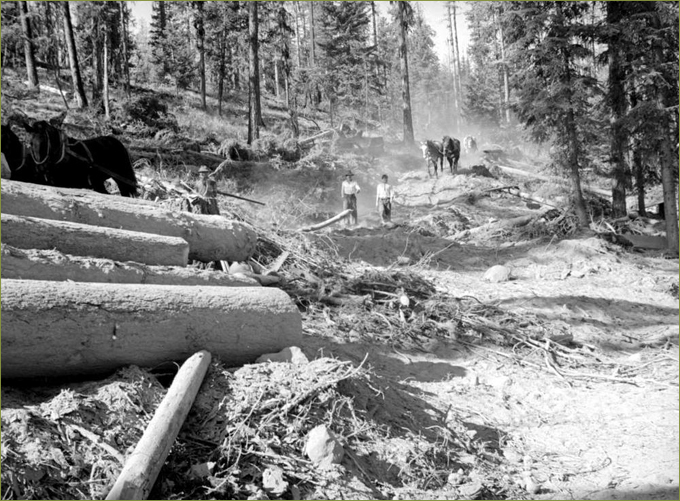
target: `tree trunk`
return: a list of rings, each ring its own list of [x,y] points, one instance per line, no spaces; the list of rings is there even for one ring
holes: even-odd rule
[[[224,20],[219,45],[219,55],[218,78],[218,115],[222,117],[222,110],[224,91],[224,81],[226,77],[226,62],[227,28],[226,19]]]
[[[310,8],[310,67],[315,67],[315,39],[314,16],[314,2],[309,2],[308,4]]]
[[[24,50],[27,74],[29,86],[31,88],[39,90],[39,83],[35,59],[33,43],[33,37],[32,30],[29,18],[28,5],[27,1],[20,1],[21,15],[21,24],[24,43]]]
[[[638,205],[638,214],[643,217],[647,216],[646,211],[645,194],[644,171],[644,164],[642,148],[640,141],[636,139],[634,142],[633,159],[633,170],[636,182]]]
[[[111,259],[117,261],[131,261],[154,265],[185,266],[188,262],[189,245],[184,239],[177,237],[170,237],[82,224],[78,223],[4,214],[1,214],[2,243],[26,249],[54,249],[69,254]]]
[[[453,111],[452,116],[455,127],[456,133],[458,133],[460,126],[460,96],[458,95],[457,76],[458,69],[456,63],[455,52],[456,46],[456,40],[453,29],[452,9],[455,9],[455,3],[450,1],[446,2],[447,14],[447,26],[449,33],[450,40],[451,58],[452,81],[453,95]]]
[[[678,256],[679,252],[679,236],[678,219],[676,190],[677,186],[677,179],[676,177],[678,169],[677,155],[674,151],[673,146],[668,135],[664,135],[661,140],[660,156],[661,170],[664,198],[664,214],[666,225],[666,235],[668,243],[668,250],[674,256]],[[669,113],[665,110],[659,114]],[[667,119],[663,121],[667,124]]]
[[[96,102],[101,96],[103,85],[102,54],[102,45],[100,33],[100,23],[99,16],[92,16],[92,53],[91,57],[92,61],[91,68],[92,66],[91,93],[92,101]]]
[[[108,30],[104,28],[103,33],[103,92],[102,96],[105,113],[105,119],[110,121],[110,112],[109,89],[109,53],[108,49],[109,41]]]
[[[378,45],[377,22],[377,16],[375,4],[375,1],[371,1],[370,4],[371,8],[372,26],[372,33],[373,45],[377,51]]]
[[[93,374],[102,374],[132,364],[144,367],[152,367],[169,361],[185,359],[199,349],[208,350],[229,366],[251,363],[260,355],[301,343],[301,320],[299,312],[287,294],[276,288],[187,287],[126,284],[97,284],[6,279],[1,281],[2,307],[2,378],[12,378]]]
[[[80,72],[74,35],[71,22],[69,1],[61,2],[63,13],[64,31],[68,49],[69,61],[71,72],[76,103],[79,108],[86,108],[88,105]]]
[[[115,283],[195,286],[256,287],[261,285],[256,279],[241,275],[236,275],[210,270],[201,270],[191,267],[152,266],[139,263],[114,261],[107,259],[86,257],[64,254],[56,250],[21,249],[2,243],[2,278],[33,280]]]
[[[296,39],[297,57],[297,61],[298,69],[302,68],[301,59],[301,53],[302,51],[300,33],[300,1],[295,1],[295,31]]]
[[[6,180],[0,184],[3,213],[57,220],[63,220],[111,228],[122,228],[127,230],[182,238],[190,244],[189,259],[207,262],[223,260],[234,261],[247,260],[254,252],[257,239],[256,233],[250,226],[234,221],[230,221],[221,216],[196,214],[166,210],[150,201],[98,194],[87,190],[64,189]]]
[[[626,133],[622,122],[626,112],[626,97],[624,87],[625,72],[622,66],[621,55],[621,50],[618,42],[619,38],[617,35],[610,37],[608,44],[609,64],[608,87],[608,98],[611,114],[610,121],[611,125],[610,140],[610,159],[613,174],[612,197],[612,214],[615,219],[627,215],[626,200],[626,187],[629,181],[629,175],[625,160],[625,152]],[[607,10],[607,22],[610,27],[618,28],[623,16],[623,7],[621,2],[608,2],[606,6]]]
[[[455,75],[457,94],[458,111],[457,124],[462,126],[460,116],[462,116],[461,110],[463,106],[462,73],[459,51],[459,45],[457,29],[457,10],[456,3],[452,2],[453,29],[453,33],[455,52],[454,58],[455,60],[455,66],[456,70]],[[459,129],[456,133],[460,133]]]
[[[195,1],[194,5],[196,9],[196,16],[194,22],[197,35],[197,50],[199,54],[199,68],[200,84],[202,109],[207,110],[206,93],[206,76],[205,53],[205,30],[204,26],[203,1]]]
[[[503,8],[502,3],[498,5],[500,10],[499,15],[496,19],[499,32],[500,49],[501,59],[501,68],[503,79],[504,101],[503,105],[506,125],[510,125],[510,93],[508,71],[508,67],[505,54],[504,32],[500,16]]]
[[[127,21],[124,1],[120,1],[119,3],[121,23],[122,51],[122,61],[124,77],[124,87],[126,95],[128,99],[131,97],[130,80],[129,63],[127,37]]]
[[[404,9],[405,9],[403,2],[399,2],[398,7],[400,30],[401,39],[400,40],[400,60],[402,76],[402,94],[404,144],[414,144],[414,134],[412,120],[408,66],[407,41],[406,25]]]
[[[260,101],[259,53],[258,30],[258,6],[257,2],[249,2],[249,9],[249,107],[249,115],[248,144],[252,144],[252,141],[259,138],[259,127],[263,124]]]
[[[677,116],[677,101],[676,88],[668,85],[667,89],[657,89],[656,101],[658,109],[658,116],[660,135],[659,161],[661,166],[661,174],[664,197],[664,213],[666,225],[666,234],[668,245],[668,251],[674,256],[679,255],[679,239],[678,216],[676,192],[677,188],[678,157],[670,138],[673,132],[674,143],[677,139],[677,129],[671,125],[670,112],[676,107],[674,112]],[[658,38],[653,44],[654,61],[657,68],[662,68],[668,64]],[[664,29],[658,9],[652,21],[653,26],[658,29]]]

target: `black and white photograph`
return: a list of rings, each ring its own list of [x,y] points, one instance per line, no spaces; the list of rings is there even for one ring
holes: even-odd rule
[[[2,500],[675,500],[680,498],[679,114],[680,4],[676,1],[112,1],[1,1],[0,6],[1,231],[0,484]]]

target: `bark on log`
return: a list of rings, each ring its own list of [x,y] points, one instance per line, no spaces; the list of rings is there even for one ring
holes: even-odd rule
[[[187,266],[190,245],[182,238],[157,235],[132,231],[100,227],[66,221],[59,221],[30,217],[25,217],[2,213],[1,220],[2,242],[7,244],[26,249],[56,249],[64,253],[110,259],[117,261],[131,261],[154,265]]]
[[[150,201],[98,194],[92,191],[57,188],[4,180],[0,186],[2,201],[2,213],[68,221],[111,228],[119,228],[146,233],[183,238],[189,243],[189,258],[205,262],[222,260],[235,261],[247,260],[254,252],[258,235],[250,226],[215,215],[205,215],[167,210]]]
[[[2,307],[2,378],[22,378],[107,373],[130,364],[146,367],[152,367],[171,360],[183,360],[204,348],[230,366],[253,362],[260,355],[279,351],[286,347],[301,343],[301,315],[286,293],[276,288],[191,287],[124,284],[102,284],[5,279],[1,281]]]
[[[165,285],[248,287],[258,287],[261,283],[254,278],[233,275],[222,272],[196,269],[189,267],[149,266],[139,263],[114,261],[109,259],[89,258],[65,254],[54,250],[24,250],[2,243],[2,259],[1,274],[3,279],[8,278],[34,280],[63,281],[106,283],[127,283]]]
[[[145,431],[106,498],[108,500],[143,500],[147,499],[174,442],[189,412],[209,367],[211,357],[209,352],[201,351],[192,356],[183,364]]]
[[[311,226],[299,229],[304,232],[316,231],[315,230],[321,229],[341,220],[349,215],[352,211],[352,209],[346,209],[346,210],[331,218],[321,223]]]

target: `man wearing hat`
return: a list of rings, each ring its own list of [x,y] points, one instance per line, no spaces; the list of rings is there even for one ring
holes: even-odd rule
[[[361,190],[358,184],[353,179],[353,173],[349,170],[345,175],[345,179],[342,184],[341,190],[341,194],[343,201],[343,210],[351,209],[352,211],[349,216],[349,225],[356,225],[358,220],[357,207],[357,200],[356,196]]]
[[[220,213],[217,201],[217,189],[215,179],[210,176],[212,172],[207,166],[202,165],[199,170],[199,178],[196,183],[196,191],[201,197],[197,202],[198,205],[202,214],[210,214],[219,215]]]

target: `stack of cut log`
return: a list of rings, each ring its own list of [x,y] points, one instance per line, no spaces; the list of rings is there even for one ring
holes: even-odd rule
[[[259,355],[301,342],[301,322],[298,310],[284,291],[263,287],[251,277],[186,267],[189,261],[246,261],[253,254],[258,236],[252,226],[216,216],[166,210],[150,201],[97,194],[91,191],[63,189],[2,180],[2,377],[16,378],[104,373],[130,363],[148,367],[172,360],[183,360],[200,350],[206,350],[230,365],[254,361]]]

